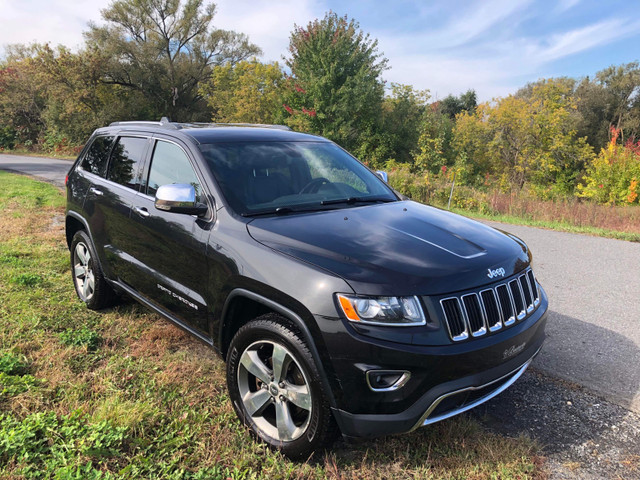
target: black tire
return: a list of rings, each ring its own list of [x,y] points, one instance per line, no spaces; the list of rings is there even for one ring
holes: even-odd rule
[[[108,307],[114,304],[116,297],[115,292],[105,279],[103,273],[101,266],[90,238],[84,230],[79,230],[74,236],[71,245],[70,252],[71,272],[76,292],[81,301],[85,303],[89,309],[98,310]],[[81,269],[85,272],[83,274],[79,273]]]
[[[231,342],[227,358],[227,383],[233,406],[238,416],[258,439],[292,459],[308,458],[313,452],[327,445],[335,439],[338,429],[330,409],[327,395],[322,386],[320,374],[311,354],[300,333],[287,326],[285,319],[276,314],[266,314],[248,323],[238,330]],[[276,357],[282,358],[281,367],[271,368]],[[261,361],[261,370],[257,376],[250,372],[247,365],[254,371]],[[247,410],[264,402],[264,406],[256,409],[253,415]],[[280,379],[274,379],[277,370],[282,371]],[[263,382],[259,377],[266,378],[270,383]],[[287,355],[281,355],[284,350]]]

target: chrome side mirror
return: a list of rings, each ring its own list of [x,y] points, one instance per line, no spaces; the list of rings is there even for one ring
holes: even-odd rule
[[[386,171],[378,170],[375,173],[378,177],[382,179],[385,183],[388,183],[388,175]]]
[[[195,189],[193,185],[189,184],[169,184],[160,186],[156,192],[154,205],[156,209],[169,212],[196,215],[204,214],[207,210],[207,206],[197,202]]]

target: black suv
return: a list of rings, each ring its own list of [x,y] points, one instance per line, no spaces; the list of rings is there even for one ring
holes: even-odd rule
[[[291,457],[303,456],[331,440],[338,431],[349,438],[406,432],[454,416],[492,398],[518,379],[542,346],[548,301],[531,269],[531,255],[525,243],[515,236],[439,209],[409,201],[337,145],[325,139],[276,126],[198,125],[164,122],[120,122],[95,131],[69,173],[67,183],[66,234],[77,295],[93,310],[108,306],[118,293],[125,293],[216,349],[226,360],[228,389],[237,414],[257,437]]]

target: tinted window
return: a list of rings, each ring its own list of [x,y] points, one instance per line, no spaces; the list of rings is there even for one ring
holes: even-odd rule
[[[113,149],[109,166],[108,179],[120,184],[137,190],[141,182],[140,176],[141,174],[140,164],[142,161],[147,139],[143,138],[129,137],[120,137]]]
[[[97,136],[94,140],[84,157],[81,164],[81,168],[88,172],[104,177],[106,173],[107,166],[110,149],[114,139],[114,136]]]
[[[178,146],[172,143],[161,141],[157,141],[154,151],[150,170],[147,191],[147,195],[154,196],[159,186],[170,184],[190,184],[194,186],[198,202],[202,201],[201,196],[201,188],[200,183],[188,158],[182,149]]]

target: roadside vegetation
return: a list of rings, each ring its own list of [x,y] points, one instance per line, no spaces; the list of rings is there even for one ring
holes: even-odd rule
[[[333,449],[296,464],[254,442],[232,411],[225,385],[224,363],[209,349],[175,327],[126,299],[116,308],[97,313],[86,309],[74,294],[62,224],[64,197],[54,186],[0,171],[0,372],[0,478],[59,479],[160,478],[164,479],[389,478],[528,479],[545,475],[536,444],[525,438],[507,438],[488,432],[474,420],[464,416],[424,428],[409,435],[384,438],[351,446],[339,440]]]
[[[417,200],[443,205],[455,181],[452,207],[474,214],[520,216],[524,204],[524,220],[596,231],[614,231],[623,238],[634,238],[640,226],[637,221],[640,204],[640,65],[637,61],[606,68],[587,78],[545,78],[526,85],[506,97],[478,104],[475,90],[434,100],[428,91],[398,83],[386,84],[382,78],[389,66],[375,39],[362,31],[356,21],[331,12],[304,25],[293,25],[283,63],[263,63],[256,58],[262,52],[244,34],[215,28],[215,5],[205,0],[160,4],[152,0],[116,0],[102,12],[102,24],[89,24],[81,50],[45,44],[12,45],[0,61],[0,150],[74,156],[93,129],[118,120],[159,120],[163,115],[180,122],[241,122],[286,124],[294,129],[329,137],[373,168],[389,170],[391,183],[401,192]],[[614,216],[614,226],[597,220]],[[594,212],[591,222],[582,215],[583,210]],[[548,218],[549,212],[558,212],[562,217]]]

